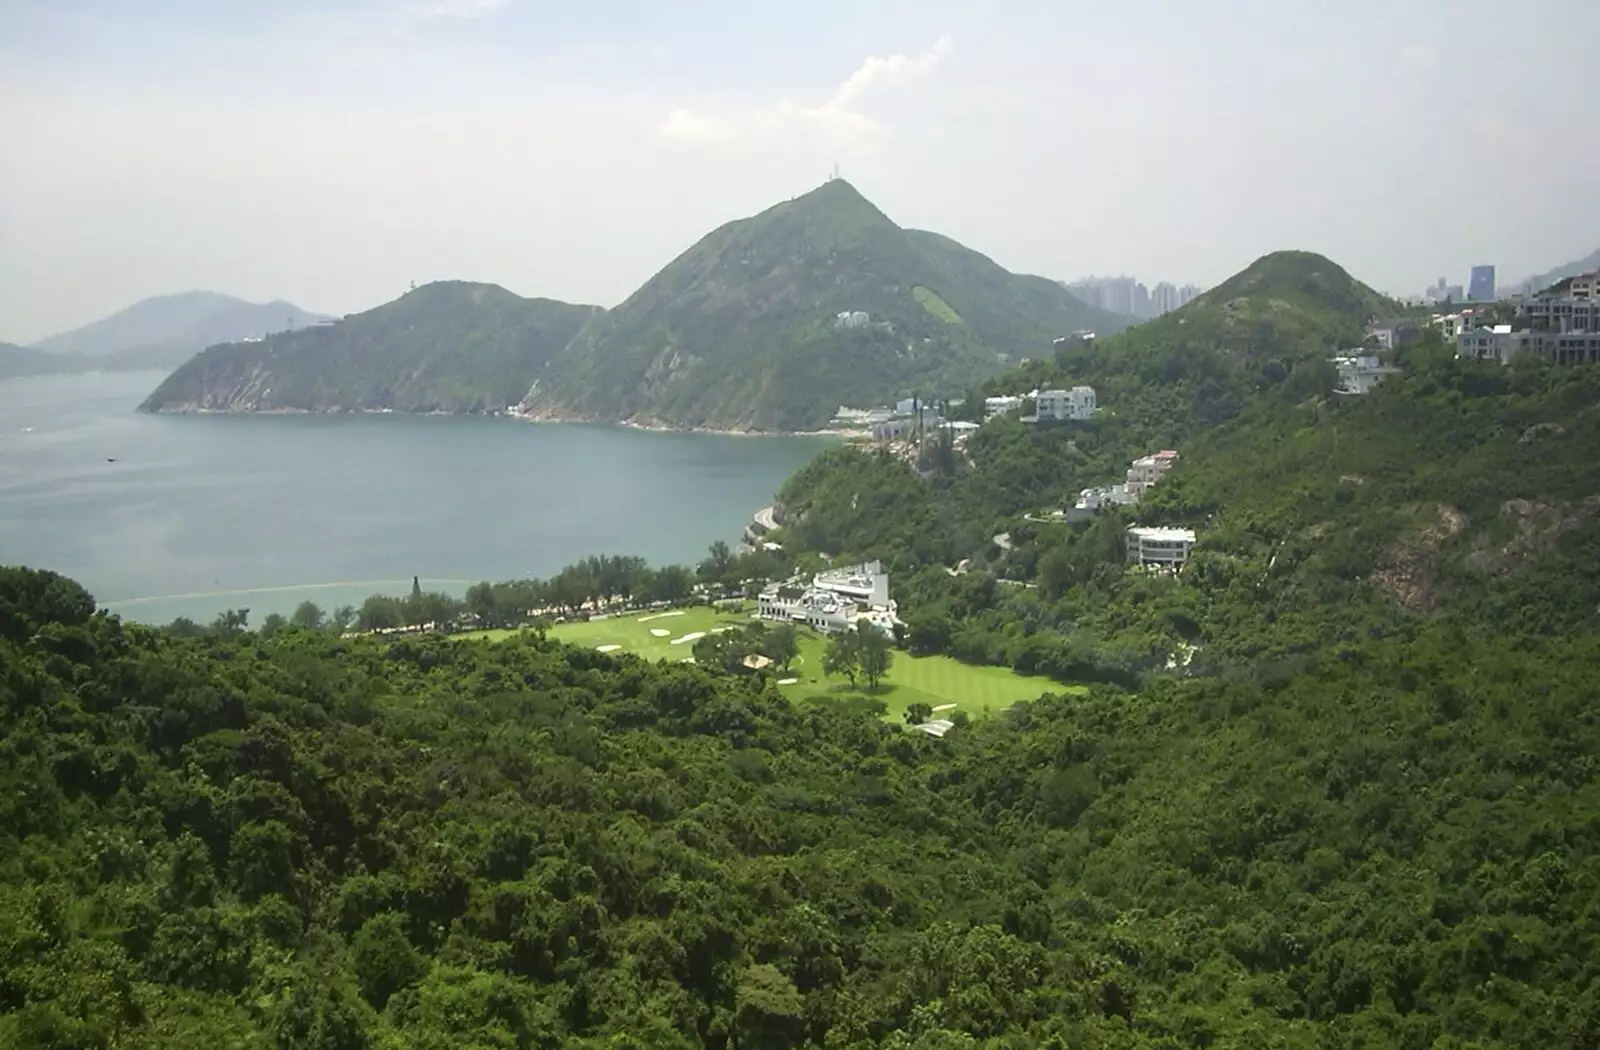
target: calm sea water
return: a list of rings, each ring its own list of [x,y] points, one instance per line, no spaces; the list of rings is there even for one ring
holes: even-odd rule
[[[545,576],[590,553],[638,554],[655,563],[697,561],[716,538],[735,542],[752,511],[768,502],[783,479],[828,445],[826,440],[646,433],[617,427],[526,423],[517,420],[402,416],[147,416],[133,409],[163,377],[157,372],[33,378],[0,382],[0,562],[47,568],[70,575],[125,618],[162,623],[180,615],[206,620],[225,608],[250,608],[252,622],[309,598],[327,609],[377,592],[405,593],[414,574],[430,587],[459,593],[474,580]]]

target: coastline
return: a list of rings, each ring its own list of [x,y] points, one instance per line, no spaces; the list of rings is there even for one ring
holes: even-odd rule
[[[835,428],[800,431],[770,430],[755,428],[722,428],[706,426],[680,426],[631,418],[621,420],[575,414],[559,414],[546,411],[531,413],[514,408],[479,412],[443,410],[413,411],[385,408],[348,407],[321,409],[282,407],[241,409],[201,407],[190,403],[151,409],[141,407],[137,410],[148,414],[237,416],[296,415],[386,415],[508,418],[536,424],[572,424],[612,426],[653,433],[701,434],[732,437],[833,438],[850,438],[860,432],[847,429]]]
[[[504,414],[532,423],[567,423],[615,426],[652,433],[687,433],[737,437],[849,437],[854,432],[840,429],[823,429],[803,431],[769,430],[750,427],[722,428],[699,425],[683,426],[632,417],[618,420],[577,413],[563,413],[548,409],[529,411],[518,406],[509,410]]]

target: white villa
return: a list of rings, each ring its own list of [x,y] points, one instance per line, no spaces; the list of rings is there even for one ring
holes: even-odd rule
[[[1002,395],[986,397],[984,416],[986,421],[995,417],[1020,408],[1024,399],[1018,395]]]
[[[1347,395],[1366,395],[1380,380],[1389,375],[1398,374],[1401,370],[1395,367],[1383,365],[1377,356],[1354,351],[1348,351],[1327,360],[1336,366],[1340,383],[1335,389],[1335,393]]]
[[[1195,533],[1190,529],[1158,527],[1135,527],[1127,528],[1126,535],[1127,560],[1131,563],[1174,569],[1181,567],[1190,557],[1196,538]]]
[[[1036,420],[1041,421],[1086,420],[1094,417],[1097,410],[1096,393],[1093,387],[1080,385],[1067,390],[1060,389],[1038,390],[1032,394],[1036,407]]]
[[[859,621],[864,620],[885,631],[891,631],[898,621],[896,604],[889,596],[889,578],[881,561],[818,573],[808,582],[799,578],[767,586],[759,595],[757,617],[787,623],[803,623],[826,634],[851,629]]]

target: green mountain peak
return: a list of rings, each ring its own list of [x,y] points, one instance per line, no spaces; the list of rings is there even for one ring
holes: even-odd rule
[[[541,416],[760,430],[803,430],[824,426],[840,405],[878,405],[910,394],[953,396],[1020,359],[1047,354],[1055,337],[1084,326],[1114,332],[1126,323],[1081,302],[1052,281],[1009,273],[986,257],[944,237],[900,228],[847,181],[834,178],[807,193],[723,226],[698,241],[585,333],[554,361],[529,393],[528,409]]]

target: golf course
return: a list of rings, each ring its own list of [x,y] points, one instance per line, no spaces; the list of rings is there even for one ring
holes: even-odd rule
[[[898,650],[883,682],[873,691],[824,674],[821,667],[828,639],[812,630],[801,628],[800,653],[787,674],[777,674],[780,686],[795,702],[814,701],[858,706],[898,722],[912,703],[925,703],[946,719],[959,712],[974,720],[1050,692],[1060,694],[1081,690],[1042,678],[1023,677],[1006,668],[967,665],[943,655],[915,656]],[[744,626],[752,622],[751,614],[696,607],[555,625],[550,631],[551,638],[616,654],[628,653],[651,661],[681,661],[691,659],[694,641],[718,630]],[[516,636],[516,631],[484,631],[466,637],[495,640]]]

